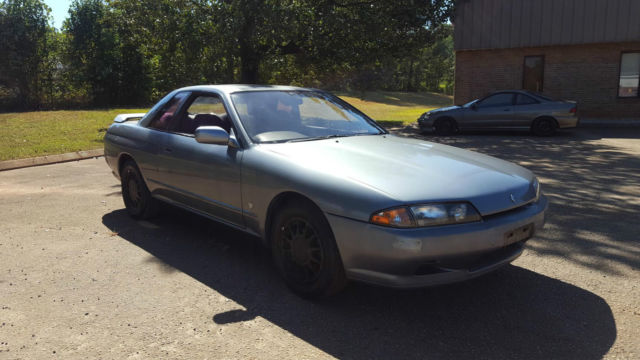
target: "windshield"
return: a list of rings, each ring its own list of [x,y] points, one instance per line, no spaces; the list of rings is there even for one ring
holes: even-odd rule
[[[246,131],[253,141],[259,143],[269,143],[295,141],[304,141],[335,137],[381,134],[385,132],[375,122],[346,103],[334,96],[320,91],[252,91],[235,93],[230,96],[234,106]]]

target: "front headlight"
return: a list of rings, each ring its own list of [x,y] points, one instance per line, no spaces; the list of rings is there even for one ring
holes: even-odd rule
[[[411,227],[422,227],[473,222],[481,220],[481,216],[471,204],[464,202],[460,203],[437,203],[395,208],[374,213],[370,218],[370,222],[378,225],[404,228]]]
[[[431,115],[431,113],[429,112],[425,112],[427,113],[424,113],[420,116],[418,120],[421,121],[428,119]]]
[[[541,188],[540,183],[537,177],[535,177],[532,184],[535,190],[535,200],[533,201],[537,202],[539,200],[541,192]]]
[[[440,204],[432,204],[413,206],[410,209],[414,216],[417,226],[431,226],[462,223],[480,221],[481,219],[480,215],[470,203],[442,203]]]

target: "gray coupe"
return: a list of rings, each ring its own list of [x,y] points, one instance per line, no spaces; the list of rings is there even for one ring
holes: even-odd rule
[[[578,122],[576,102],[553,99],[541,94],[523,90],[513,90],[493,93],[481,99],[477,99],[461,106],[454,106],[432,110],[421,115],[418,120],[419,127],[422,132],[432,131],[441,135],[448,135],[461,130],[489,129],[520,129],[529,130],[540,136],[550,136],[559,128],[569,128],[576,127]]]
[[[117,116],[105,135],[105,157],[115,176],[121,180],[124,204],[131,217],[139,219],[154,216],[160,200],[257,236],[271,251],[277,268],[291,290],[305,297],[325,296],[341,290],[349,279],[393,287],[418,287],[465,280],[491,271],[511,262],[521,254],[525,242],[544,225],[547,202],[536,176],[520,166],[488,156],[452,147],[392,135],[368,117],[337,97],[319,90],[279,86],[221,85],[188,87],[173,91],[160,101],[147,114],[124,114]]]

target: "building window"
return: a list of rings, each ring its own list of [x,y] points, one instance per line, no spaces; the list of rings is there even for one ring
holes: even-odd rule
[[[634,52],[630,53],[623,53],[621,57],[621,61],[619,83],[619,90],[618,97],[638,97],[639,93],[638,88],[639,88],[640,72],[640,52]]]
[[[523,89],[535,92],[543,92],[544,64],[544,56],[527,56],[524,58],[523,81]]]

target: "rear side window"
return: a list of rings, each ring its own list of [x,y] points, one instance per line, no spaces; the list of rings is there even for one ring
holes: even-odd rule
[[[521,94],[518,94],[517,96],[516,105],[527,105],[536,104],[537,102],[536,100],[529,96]]]
[[[556,99],[554,99],[548,96],[541,94],[543,93],[535,92],[529,92],[529,93],[538,98],[546,101],[550,101],[551,102],[556,101]]]
[[[149,124],[149,127],[159,130],[167,130],[171,123],[175,114],[189,94],[188,92],[184,92],[177,94],[161,108],[151,121]]]

